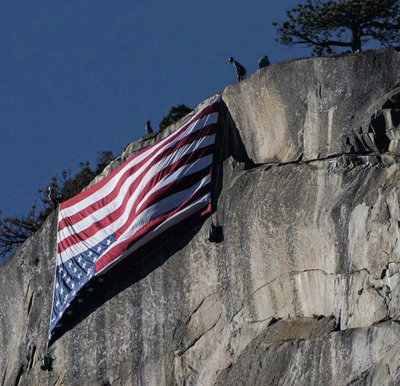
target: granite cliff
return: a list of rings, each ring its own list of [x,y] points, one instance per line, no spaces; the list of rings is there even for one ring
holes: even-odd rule
[[[54,267],[56,217],[54,212],[40,230],[0,267],[0,386],[84,386],[89,385],[110,386],[173,385],[179,386],[334,385],[400,385],[400,247],[399,238],[400,212],[400,54],[390,47],[362,53],[299,60],[277,64],[258,71],[242,82],[227,87],[222,93],[223,107],[220,117],[220,126],[228,131],[217,158],[223,157],[223,164],[215,190],[214,218],[223,226],[223,242],[211,244],[207,238],[211,218],[181,233],[180,237],[169,241],[111,287],[107,299],[53,344],[53,372],[40,371],[40,363],[47,333]],[[148,136],[128,146],[120,157],[105,169],[105,175],[130,155],[175,130],[172,126],[165,132]]]

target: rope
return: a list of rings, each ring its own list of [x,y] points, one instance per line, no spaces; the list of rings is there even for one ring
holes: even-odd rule
[[[44,348],[44,356],[48,356],[50,353],[49,342],[49,338],[47,334]],[[52,301],[51,305],[49,322],[49,326],[50,326],[54,300],[55,283],[54,281],[53,284]],[[59,204],[56,208],[56,213],[57,225],[58,223],[58,216],[60,208],[60,206]],[[55,282],[55,280],[57,268],[57,260],[55,262],[54,274],[53,276]]]

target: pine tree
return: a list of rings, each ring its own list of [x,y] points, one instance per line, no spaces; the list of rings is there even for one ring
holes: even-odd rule
[[[52,204],[47,195],[48,189],[39,189],[39,196],[44,208],[37,214],[36,211],[36,199],[26,216],[3,217],[0,210],[0,257],[6,257],[13,253],[25,240],[38,230],[46,219],[54,209]],[[114,158],[112,152],[108,151],[98,152],[96,168],[92,170],[88,161],[84,162],[80,162],[80,170],[72,179],[70,171],[62,171],[61,177],[53,176],[49,185],[53,189],[58,193],[58,197],[59,204],[80,193],[84,188],[88,186],[93,179],[104,170],[104,169]]]
[[[172,124],[176,122],[177,122],[188,114],[193,111],[192,109],[184,104],[180,104],[172,107],[171,108],[167,116],[164,117],[161,121],[159,125],[160,132],[166,128]]]
[[[334,52],[336,47],[348,48],[354,52],[361,51],[362,45],[371,40],[375,40],[384,45],[399,43],[400,17],[399,0],[329,0],[325,2],[318,0],[308,0],[304,3],[301,3],[286,12],[287,20],[282,23],[273,22],[280,37],[277,41],[284,45],[291,46],[298,44],[313,48],[312,53],[317,56]]]

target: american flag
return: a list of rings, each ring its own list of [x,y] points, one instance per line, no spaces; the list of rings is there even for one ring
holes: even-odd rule
[[[185,124],[170,135],[132,156],[109,175],[96,184],[60,205],[58,216],[57,251],[54,291],[48,343],[56,330],[61,327],[61,317],[72,312],[69,308],[74,299],[79,297],[79,292],[94,278],[102,275],[115,265],[127,257],[132,258],[138,250],[151,246],[151,242],[168,230],[195,213],[205,214],[210,212],[211,172],[220,100],[219,96],[198,112]]]

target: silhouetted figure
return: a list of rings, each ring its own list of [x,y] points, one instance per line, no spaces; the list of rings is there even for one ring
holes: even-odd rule
[[[149,134],[153,133],[153,129],[152,128],[149,120],[147,120],[146,123],[145,129],[147,134]]]
[[[57,207],[59,205],[58,198],[59,196],[55,187],[53,186],[49,186],[47,190],[47,194],[48,198],[52,205],[52,207],[53,209]]]
[[[258,64],[260,69],[264,67],[266,67],[270,65],[270,63],[269,59],[267,55],[265,55],[265,56],[258,60]]]
[[[246,76],[246,70],[239,62],[235,61],[233,57],[230,57],[229,60],[230,64],[231,62],[235,68],[238,82],[239,82],[245,78]]]

